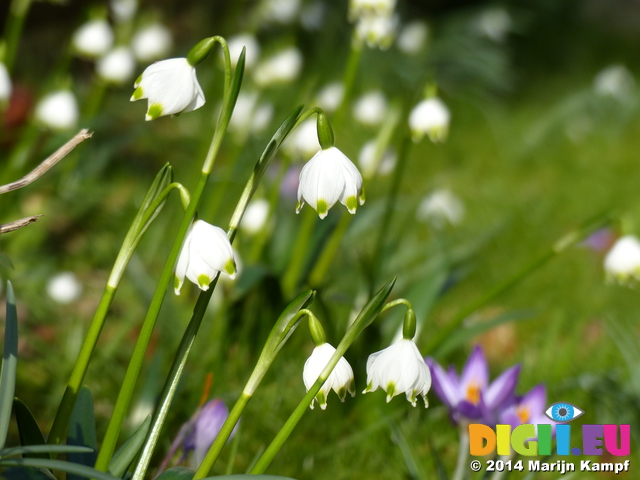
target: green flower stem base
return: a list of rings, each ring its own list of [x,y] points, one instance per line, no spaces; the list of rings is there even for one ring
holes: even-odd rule
[[[587,238],[591,233],[612,223],[616,217],[612,213],[607,212],[586,221],[583,225],[563,236],[552,245],[549,249],[516,273],[461,310],[449,323],[435,332],[425,351],[427,355],[437,356],[439,347],[470,315],[486,305],[500,295],[517,285],[531,273],[544,265],[568,248]]]
[[[460,436],[458,454],[455,471],[452,477],[452,480],[463,480],[466,476],[469,467],[467,461],[469,453],[469,441],[468,424],[461,422],[459,430]]]

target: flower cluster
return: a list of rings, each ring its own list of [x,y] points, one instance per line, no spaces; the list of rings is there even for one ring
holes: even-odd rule
[[[390,47],[394,39],[398,24],[398,18],[394,14],[395,4],[395,0],[350,0],[348,16],[350,21],[355,22],[355,37],[358,41],[366,43],[371,48],[379,48],[385,50]]]
[[[486,358],[481,347],[475,346],[459,377],[453,366],[446,370],[431,358],[426,359],[432,374],[434,391],[448,409],[451,418],[455,423],[466,422],[479,422],[487,425],[508,424],[515,426],[526,423],[539,424],[554,424],[544,414],[546,402],[546,388],[541,384],[536,386],[523,396],[514,395],[520,370],[520,365],[516,365],[508,369],[490,383]]]

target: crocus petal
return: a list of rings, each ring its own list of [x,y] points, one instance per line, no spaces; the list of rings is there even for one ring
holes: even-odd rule
[[[519,365],[515,365],[504,372],[489,385],[484,394],[484,399],[489,409],[493,410],[501,406],[512,396],[516,386],[521,366]]]
[[[433,388],[436,394],[446,405],[450,409],[454,408],[458,403],[460,399],[457,378],[454,382],[449,374],[447,374],[442,367],[431,358],[427,358],[426,361],[431,370],[433,384]]]
[[[462,372],[460,382],[461,395],[466,397],[466,392],[469,387],[474,386],[482,390],[487,386],[488,380],[488,365],[482,349],[479,345],[476,345],[473,350]]]
[[[521,406],[526,407],[529,411],[531,416],[537,415],[538,416],[544,412],[546,405],[546,388],[544,384],[539,384],[532,388],[522,399],[520,403]]]

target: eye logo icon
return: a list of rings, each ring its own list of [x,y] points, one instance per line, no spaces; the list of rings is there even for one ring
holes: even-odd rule
[[[545,412],[545,415],[552,420],[556,422],[566,423],[571,421],[579,417],[584,414],[584,411],[573,405],[569,403],[565,402],[558,402],[549,406]]]

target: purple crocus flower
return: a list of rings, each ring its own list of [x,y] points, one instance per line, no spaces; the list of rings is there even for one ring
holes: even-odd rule
[[[500,424],[510,424],[514,428],[523,424],[548,424],[555,425],[555,423],[547,417],[544,413],[546,405],[546,388],[542,383],[533,388],[523,396],[519,396],[514,399],[514,403],[505,409],[500,415]]]
[[[481,347],[476,344],[459,377],[452,366],[447,371],[431,358],[426,359],[431,370],[433,382],[433,389],[449,410],[452,419],[456,424],[463,420],[480,420],[489,425],[495,424],[497,419],[496,411],[501,407],[513,401],[515,388],[520,370],[520,365],[513,366],[504,372],[490,384],[489,381],[489,373],[486,358]]]

